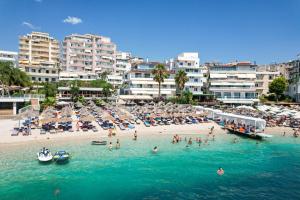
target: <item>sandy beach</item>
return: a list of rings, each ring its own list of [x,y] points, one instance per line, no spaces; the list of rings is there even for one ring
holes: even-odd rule
[[[90,131],[84,132],[82,130],[73,132],[64,132],[53,134],[48,133],[41,135],[39,129],[32,129],[31,134],[32,135],[26,136],[21,135],[17,136],[11,136],[12,131],[14,127],[18,126],[18,121],[10,120],[0,120],[0,125],[1,129],[0,136],[0,146],[25,144],[37,142],[50,142],[50,143],[62,141],[66,141],[70,142],[80,140],[96,140],[100,138],[108,138],[108,131],[103,129],[93,121],[94,125],[98,128],[98,132]],[[226,131],[222,129],[214,122],[209,122],[207,123],[203,123],[188,125],[189,124],[181,125],[155,126],[150,127],[146,127],[142,124],[138,125],[137,124],[135,129],[130,129],[122,131],[117,128],[116,136],[113,136],[113,138],[126,137],[132,137],[136,129],[140,138],[144,135],[150,136],[149,135],[157,136],[162,135],[198,135],[196,136],[207,135],[209,132],[211,127],[214,126],[214,135],[218,136],[221,135],[225,135]],[[286,127],[269,127],[265,129],[265,133],[273,135],[282,135],[285,131],[287,136],[293,134],[293,129]]]

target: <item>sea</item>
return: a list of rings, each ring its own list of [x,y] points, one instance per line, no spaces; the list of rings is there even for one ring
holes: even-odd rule
[[[105,146],[91,145],[91,141],[85,139],[70,142],[66,141],[62,142],[33,143],[9,146],[0,145],[0,200],[55,200],[59,199],[74,200],[166,200],[178,200],[182,199],[193,200],[203,199],[242,200],[250,199],[273,200],[282,199],[287,200],[300,199],[300,139],[289,136],[275,136],[264,141],[259,141],[238,137],[236,144],[232,141],[238,136],[227,134],[223,136],[217,136],[214,141],[210,138],[207,143],[202,142],[200,145],[194,141],[196,136],[182,136],[182,142],[175,144],[171,144],[172,136],[168,135],[152,136],[139,136],[136,142],[130,137],[119,137],[121,148],[110,150]],[[63,164],[52,163],[42,164],[37,161],[37,153],[44,145],[54,153],[59,150],[67,150],[71,155],[70,162]],[[220,176],[216,173],[219,167],[224,168],[224,175]],[[193,144],[188,146],[185,139],[193,138]],[[115,145],[117,138],[106,138]],[[158,153],[151,152],[154,146],[158,147]],[[199,135],[204,140],[206,136]]]

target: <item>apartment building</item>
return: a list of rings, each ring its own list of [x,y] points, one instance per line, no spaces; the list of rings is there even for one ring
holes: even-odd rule
[[[130,53],[126,52],[117,52],[116,55],[116,64],[115,73],[119,75],[123,75],[127,72],[130,71],[131,67],[131,59],[132,57]]]
[[[256,81],[256,66],[250,62],[234,62],[226,64],[217,63],[213,63],[207,64],[209,71],[209,75],[210,85],[209,89],[212,94],[214,94],[217,99],[222,102],[228,104],[253,104],[259,101],[256,94],[255,79]]]
[[[59,47],[59,42],[47,33],[37,32],[33,32],[29,34],[19,37],[19,67],[24,71],[31,77],[32,81],[44,82],[45,81],[57,81],[58,77],[58,70],[60,54]]]
[[[176,72],[180,70],[182,70],[186,72],[189,79],[187,83],[186,81],[185,87],[185,91],[189,91],[193,93],[194,96],[201,95],[203,94],[203,87],[204,85],[207,81],[207,76],[206,78],[207,71],[206,67],[202,66],[200,66],[200,61],[199,56],[197,52],[189,52],[187,53],[182,53],[177,56],[177,58],[173,59],[175,60],[170,62],[170,68],[175,70]]]
[[[153,80],[153,74],[151,73],[155,66],[160,63],[154,62],[143,62],[145,63],[140,63],[133,66],[131,70],[125,74],[124,78],[126,78],[124,80],[127,86],[124,90],[124,94],[128,95],[145,96],[158,97],[159,88],[158,87],[158,83]],[[175,71],[170,69],[169,74],[169,78],[165,79],[163,83],[161,85],[161,96],[168,98],[169,97],[175,96],[176,90],[175,79],[174,81]]]
[[[18,54],[17,52],[9,51],[4,51],[0,50],[0,61],[8,62],[12,62],[14,67],[17,67],[18,65]]]
[[[279,64],[277,67],[273,65],[260,65],[262,66],[257,66],[256,71],[256,77],[255,84],[257,96],[266,95],[269,93],[269,85],[275,78],[280,76],[281,75],[279,67]]]
[[[104,72],[104,71],[113,72],[115,71],[116,61],[116,45],[112,42],[110,38],[98,35],[86,34],[82,35],[78,34],[73,34],[69,36],[66,36],[63,42],[62,63],[62,68],[64,71],[75,72],[79,72],[94,73],[98,74]]]
[[[290,66],[288,70],[289,74],[289,82],[288,95],[292,98],[297,102],[300,102],[300,59],[296,59],[291,61],[287,64]]]

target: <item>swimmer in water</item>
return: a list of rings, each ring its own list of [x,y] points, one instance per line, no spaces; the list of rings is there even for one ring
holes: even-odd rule
[[[159,147],[155,146],[152,151],[154,152],[152,153],[157,153],[158,152],[158,148]]]
[[[224,171],[220,166],[218,170],[217,169],[217,174],[221,176],[224,174]]]
[[[137,132],[136,129],[134,135],[133,140],[137,140]]]

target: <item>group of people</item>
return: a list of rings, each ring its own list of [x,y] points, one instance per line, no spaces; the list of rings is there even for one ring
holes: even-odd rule
[[[116,149],[120,149],[120,143],[119,139],[117,139],[115,147]],[[110,151],[113,149],[113,145],[112,142],[110,142],[108,148]]]

